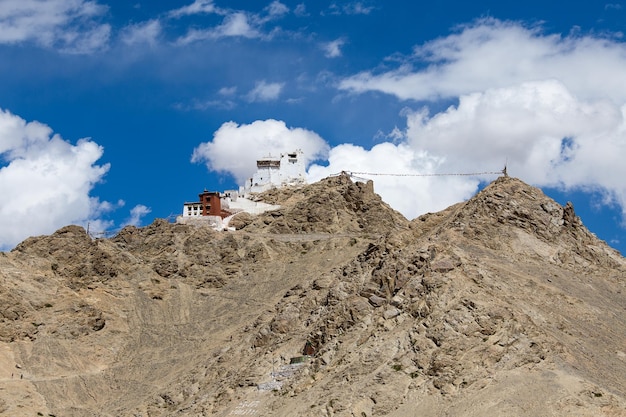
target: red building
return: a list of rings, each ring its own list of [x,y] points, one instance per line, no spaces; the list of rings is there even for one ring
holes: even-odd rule
[[[220,196],[219,192],[210,192],[206,190],[203,193],[199,194],[199,199],[202,209],[201,216],[221,216],[222,213]]]
[[[199,202],[190,202],[184,203],[183,213],[183,217],[215,216],[221,217],[222,219],[233,213],[226,211],[221,208],[221,198],[219,192],[211,192],[204,190],[199,196]]]

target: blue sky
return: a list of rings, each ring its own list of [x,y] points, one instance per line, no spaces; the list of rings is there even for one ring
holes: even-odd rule
[[[626,4],[620,2],[472,1],[407,2],[403,1],[210,1],[0,0],[0,249],[8,250],[28,236],[50,233],[67,224],[89,225],[91,231],[115,232],[126,224],[145,225],[156,219],[181,213],[183,202],[195,200],[200,191],[233,189],[254,172],[256,158],[300,148],[306,152],[310,182],[341,171],[401,174],[408,176],[375,176],[375,191],[409,218],[468,199],[495,176],[418,177],[422,174],[498,171],[507,163],[509,174],[539,187],[562,204],[571,199],[587,227],[624,254],[626,247],[626,75]]]

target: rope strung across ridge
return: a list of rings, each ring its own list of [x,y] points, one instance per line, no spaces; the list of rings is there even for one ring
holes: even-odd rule
[[[364,172],[342,171],[351,176],[365,175],[374,176],[387,176],[410,177],[426,177],[449,176],[469,176],[492,175],[498,175],[502,174],[507,176],[506,167],[500,171],[490,171],[474,173],[443,173],[421,174],[410,174],[388,173],[374,173]]]

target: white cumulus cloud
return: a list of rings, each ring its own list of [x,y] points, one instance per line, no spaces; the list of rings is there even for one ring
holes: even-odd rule
[[[508,161],[509,173],[535,185],[601,192],[605,202],[620,204],[626,219],[626,184],[622,181],[626,174],[626,86],[622,81],[626,68],[626,43],[610,36],[545,34],[540,27],[527,27],[519,23],[485,19],[463,27],[457,32],[416,47],[412,56],[397,69],[379,73],[366,71],[344,79],[339,88],[354,93],[377,91],[422,104],[411,111],[406,111],[407,125],[399,144],[408,154],[437,159],[437,171],[467,173],[498,169]],[[439,103],[441,99],[456,100],[456,104],[441,112],[429,115],[428,102]],[[476,178],[462,177],[468,185],[476,184]],[[464,198],[465,189],[460,187],[457,200]],[[380,193],[384,194],[382,181],[378,179]],[[429,183],[439,182],[439,178],[432,178]]]
[[[612,167],[611,176],[626,174],[626,166],[615,160],[617,155],[626,155],[626,137],[624,133],[624,108],[609,100],[584,101],[578,99],[560,82],[553,80],[524,83],[517,86],[493,89],[460,97],[459,104],[431,117],[424,110],[408,115],[407,142],[413,149],[422,149],[445,158],[445,167],[456,167],[465,171],[475,171],[487,167],[503,166],[507,159],[514,170],[522,174],[527,181],[543,185],[592,185],[601,180],[603,170]]]
[[[21,118],[5,110],[0,110],[0,189],[3,195],[0,201],[0,249],[8,249],[29,236],[48,234],[65,225],[75,223],[84,224],[93,217],[107,210],[109,204],[89,196],[90,190],[100,181],[109,168],[109,164],[99,165],[95,164],[103,154],[103,148],[89,139],[81,139],[74,145],[64,140],[47,126],[38,122],[27,122]]]
[[[110,36],[111,27],[107,24],[100,23],[98,19],[107,12],[108,8],[95,1],[77,0],[2,0],[0,4],[0,43],[12,44],[32,41],[42,46],[61,50],[70,53],[89,53],[106,47]]]
[[[269,119],[267,120],[258,120],[252,123],[239,125],[233,122],[224,123],[214,134],[211,141],[200,144],[194,151],[192,157],[192,162],[204,162],[210,170],[232,174],[239,184],[243,184],[255,172],[257,159],[270,155],[275,156],[299,149],[303,150],[306,165],[319,158],[325,158],[328,151],[328,145],[319,135],[312,131],[301,128],[290,128],[282,121]]]
[[[419,45],[405,64],[394,70],[376,74],[370,71],[365,71],[342,80],[339,87],[344,90],[355,92],[378,91],[394,95],[403,100],[430,100],[455,97],[492,88],[505,87],[531,81],[554,79],[561,81],[572,93],[582,98],[606,97],[622,102],[626,96],[626,84],[621,81],[626,67],[626,44],[604,37],[546,34],[536,27],[526,27],[516,22],[505,22],[494,19],[485,19],[461,28],[460,32]],[[420,64],[420,69],[414,69],[413,61]]]

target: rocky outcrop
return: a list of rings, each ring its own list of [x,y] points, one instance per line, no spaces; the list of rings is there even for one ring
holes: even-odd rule
[[[408,226],[407,220],[381,200],[380,196],[374,193],[372,181],[365,183],[359,182],[353,183],[347,174],[327,178],[302,189],[286,189],[271,191],[261,194],[259,198],[267,198],[273,203],[281,198],[281,209],[265,213],[251,224],[246,226],[246,230],[255,231],[263,230],[272,233],[370,233],[377,234],[402,229]]]

